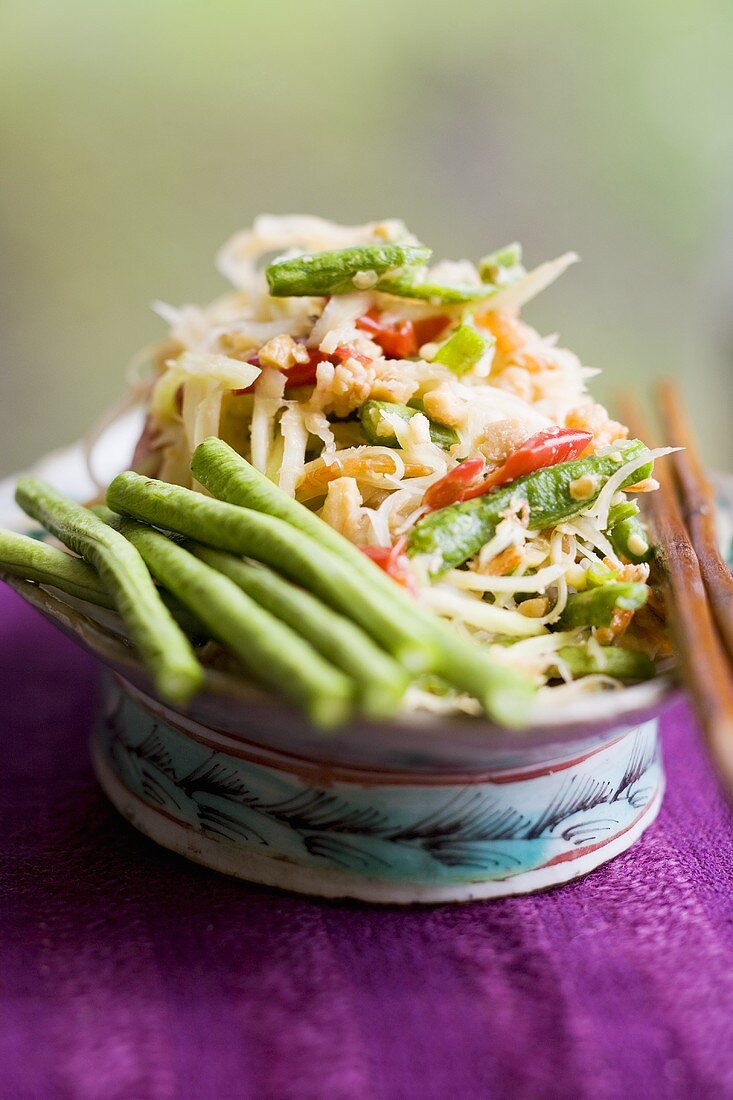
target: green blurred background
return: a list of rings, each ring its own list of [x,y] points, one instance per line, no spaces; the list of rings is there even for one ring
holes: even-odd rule
[[[681,377],[710,461],[732,467],[733,223],[733,4],[728,0],[619,0],[611,6],[580,0],[455,0],[451,3],[269,1],[99,0],[7,0],[0,10],[0,188],[0,332],[3,352],[0,400],[0,474],[22,466],[44,451],[73,439],[121,392],[123,367],[134,350],[164,331],[147,307],[154,297],[177,303],[206,300],[223,289],[211,261],[220,242],[259,212],[312,212],[354,222],[398,214],[441,255],[474,256],[518,237],[530,264],[574,247],[585,261],[528,308],[528,319],[547,332],[557,331],[587,364],[605,369],[595,388],[607,400],[621,383],[643,384],[664,370]]]

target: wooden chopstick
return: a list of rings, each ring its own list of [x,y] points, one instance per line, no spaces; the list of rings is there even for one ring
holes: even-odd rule
[[[667,599],[669,625],[679,664],[679,671],[692,699],[711,757],[729,797],[733,798],[733,677],[726,653],[716,629],[697,557],[686,528],[669,467],[664,459],[655,466],[655,476],[660,484],[660,491],[649,494],[644,503],[658,544],[658,560]],[[632,434],[653,445],[653,435],[636,398],[625,393],[619,400],[619,409]]]
[[[715,502],[713,489],[705,474],[689,419],[684,411],[679,388],[670,380],[662,380],[657,387],[660,415],[667,444],[685,448],[671,455],[680,500],[690,537],[697,555],[701,572],[717,627],[727,649],[730,660],[733,661],[733,577],[719,550],[715,521]]]

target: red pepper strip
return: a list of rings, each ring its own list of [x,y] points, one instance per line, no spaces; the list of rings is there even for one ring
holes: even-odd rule
[[[328,358],[318,350],[309,350],[309,363],[297,363],[286,372],[286,384],[285,388],[288,389],[315,384],[317,380],[317,365]]]
[[[321,351],[309,349],[309,363],[297,363],[286,371],[286,389],[316,384],[316,372],[318,364],[328,358]],[[257,379],[250,386],[232,391],[236,396],[253,392],[256,384]],[[255,355],[246,361],[255,366],[260,366],[259,358]]]
[[[594,437],[588,432],[554,426],[537,433],[527,440],[497,469],[491,473],[479,484],[467,488],[461,499],[468,500],[537,470],[575,459],[585,451]]]
[[[465,460],[443,477],[429,487],[425,494],[424,503],[432,510],[436,510],[465,499],[465,493],[477,486],[480,490],[484,484],[483,475],[486,467],[483,459],[476,457]]]
[[[405,319],[386,320],[375,308],[356,320],[356,327],[369,333],[377,344],[381,347],[386,356],[401,359],[417,355],[420,346],[434,339],[449,324],[449,318],[443,316],[429,317],[413,321]]]
[[[391,547],[373,546],[361,547],[362,552],[398,583],[409,590],[413,595],[417,596],[417,587],[415,579],[409,567],[404,551],[407,544],[407,539],[404,535]]]
[[[375,341],[382,349],[386,356],[401,359],[416,355],[418,350],[418,343],[413,323],[408,320],[383,320],[377,310],[373,309],[356,321],[356,327],[370,333]]]
[[[438,315],[420,319],[413,322],[418,345],[419,349],[423,344],[434,341],[436,337],[440,335],[450,322],[450,318],[446,316]]]
[[[343,362],[349,359],[354,359],[366,367],[371,364],[373,360],[369,357],[357,351],[351,344],[338,345],[333,353],[333,357]]]

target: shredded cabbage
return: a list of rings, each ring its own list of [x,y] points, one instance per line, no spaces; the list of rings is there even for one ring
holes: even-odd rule
[[[494,287],[484,283],[474,262],[443,260],[406,278],[467,292],[434,300],[401,296],[399,275],[387,294],[371,285],[368,273],[354,293],[272,298],[263,271],[271,259],[386,242],[417,243],[402,222],[391,220],[344,227],[318,217],[264,215],[226,243],[217,256],[218,269],[236,288],[207,306],[155,304],[154,309],[168,325],[170,340],[140,357],[152,369],[143,377],[136,366],[126,402],[110,414],[109,421],[138,401],[146,404],[146,429],[135,455],[161,479],[191,485],[190,458],[199,441],[218,434],[288,493],[315,511],[358,546],[393,547],[430,508],[428,491],[468,459],[481,458],[490,470],[504,462],[527,438],[551,426],[589,427],[597,454],[621,445],[624,432],[587,393],[587,381],[594,373],[552,335],[543,337],[519,318],[519,310],[578,259],[570,252]],[[543,685],[551,677],[569,682],[551,687],[552,699],[609,686],[609,677],[589,675],[576,685],[556,651],[564,644],[592,647],[624,639],[586,627],[570,632],[555,629],[570,596],[587,585],[585,567],[607,560],[617,571],[628,568],[616,554],[607,531],[609,509],[623,494],[620,487],[647,461],[671,453],[669,447],[645,452],[622,466],[578,515],[548,531],[529,531],[527,506],[512,505],[468,565],[431,580],[429,560],[410,560],[419,600],[511,667],[521,668]],[[475,325],[489,350],[472,369],[458,378],[436,354],[462,323]],[[476,711],[473,699],[411,687],[406,706],[440,713]],[[384,402],[384,416],[394,435],[395,446],[369,446],[358,415],[368,399]],[[649,615],[634,642],[654,655],[663,646]],[[445,450],[431,440],[431,424],[453,429],[460,440]],[[389,404],[417,409],[408,420],[389,410]],[[469,291],[484,288],[488,297],[477,302]],[[95,435],[88,442],[90,464]]]
[[[650,461],[667,455],[679,449],[672,447],[663,447],[646,451],[625,463],[618,471],[609,478],[600,493],[594,504],[589,510],[589,514],[595,518],[601,530],[605,530],[608,523],[608,513],[615,495],[630,475]]]
[[[575,252],[568,252],[553,260],[541,264],[517,281],[487,300],[486,305],[487,309],[493,312],[518,309],[540,293],[554,282],[573,264],[580,260]]]
[[[473,598],[453,590],[450,586],[438,584],[426,589],[422,595],[422,601],[431,610],[442,616],[457,620],[467,625],[477,627],[490,633],[519,637],[533,636],[542,633],[544,629],[544,621],[524,616],[516,611],[501,608],[487,602]]]
[[[262,473],[267,472],[270,453],[274,437],[276,416],[283,406],[284,391],[286,379],[284,374],[271,368],[263,370],[255,390],[251,429],[251,462]]]

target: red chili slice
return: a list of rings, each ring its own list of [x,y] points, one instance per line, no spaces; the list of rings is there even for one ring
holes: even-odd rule
[[[356,327],[370,333],[373,339],[382,349],[386,356],[399,359],[417,355],[420,347],[435,338],[449,323],[449,318],[443,316],[429,317],[413,321],[405,319],[386,320],[375,308],[357,320]]]
[[[407,539],[404,535],[390,547],[374,546],[361,547],[362,552],[374,562],[397,583],[409,590],[413,595],[417,596],[417,586],[415,578],[410,569],[404,551],[407,544]]]
[[[499,468],[488,475],[481,484],[468,488],[461,499],[468,500],[515,480],[520,477],[538,470],[577,458],[587,449],[593,438],[591,433],[578,430],[553,426],[537,433],[524,442]]]
[[[297,363],[284,372],[286,376],[285,388],[289,389],[316,384],[316,374],[318,364],[329,358],[318,350],[308,349],[309,361],[305,363]],[[247,394],[253,392],[256,384],[256,380],[246,388],[234,390],[233,393],[237,395]],[[246,360],[249,364],[260,367],[259,357],[255,355]]]
[[[512,481],[528,473],[579,457],[586,450],[593,438],[591,433],[568,428],[552,427],[535,434],[522,444],[499,468],[484,477],[485,463],[480,457],[467,459],[430,487],[425,494],[424,501],[431,511],[474,498]]]
[[[286,371],[286,384],[285,388],[288,389],[315,384],[317,380],[317,368],[319,363],[328,358],[318,350],[309,350],[309,362],[305,363],[297,363],[292,367]]]
[[[389,321],[383,320],[378,311],[374,309],[356,320],[356,327],[370,333],[375,342],[381,347],[386,356],[399,359],[407,358],[417,354],[418,342],[413,323],[408,320],[397,320]]]
[[[434,340],[440,335],[450,322],[450,318],[446,316],[438,315],[422,318],[413,322],[418,345],[419,347]]]
[[[464,499],[467,491],[476,486],[481,487],[483,483],[483,477],[486,466],[483,458],[474,457],[464,461],[428,488],[425,494],[424,503],[433,511],[450,505]]]

